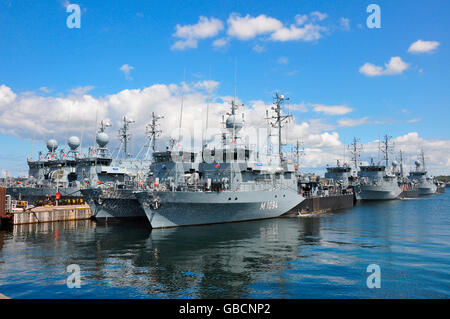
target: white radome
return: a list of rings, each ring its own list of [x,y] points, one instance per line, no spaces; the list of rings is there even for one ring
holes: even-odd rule
[[[239,130],[243,127],[243,122],[242,117],[235,115],[231,115],[227,118],[226,123],[226,127],[229,129],[231,129],[235,128],[237,132]]]
[[[76,150],[80,145],[80,139],[76,136],[71,136],[68,140],[68,144],[71,150]]]
[[[97,134],[96,139],[97,144],[101,147],[105,147],[108,143],[109,141],[109,137],[106,133],[102,132],[101,132]]]
[[[47,141],[47,147],[50,152],[54,152],[58,147],[58,143],[55,139],[51,139]]]

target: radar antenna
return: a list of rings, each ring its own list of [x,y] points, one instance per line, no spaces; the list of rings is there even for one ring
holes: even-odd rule
[[[386,165],[386,169],[389,165],[389,149],[393,147],[393,145],[389,143],[392,138],[392,136],[385,135],[383,140],[382,143],[382,147],[380,147],[380,149],[383,154]]]
[[[159,127],[158,121],[163,118],[165,117],[163,116],[157,116],[153,111],[152,114],[152,119],[151,123],[147,124],[146,131],[146,135],[149,140],[150,143],[151,141],[151,146],[152,152],[155,152],[156,148],[156,138],[160,136],[162,132],[162,130],[158,129]],[[150,150],[150,144],[145,155],[145,160],[149,159],[148,158],[148,154]]]
[[[119,156],[120,150],[123,144],[124,150],[124,159],[128,159],[131,155],[128,152],[128,144],[130,140],[132,135],[129,131],[129,125],[135,123],[135,121],[131,119],[124,115],[123,120],[123,125],[119,130],[119,134],[118,136],[121,142],[117,156]]]
[[[363,147],[360,143],[358,146],[358,142],[361,140],[354,137],[353,140],[352,145],[351,143],[348,147],[350,151],[351,155],[351,161],[352,161],[356,172],[357,172],[359,167],[358,163],[360,162],[360,154],[363,148]]]
[[[298,139],[296,142],[295,152],[296,156],[296,162],[297,168],[296,166],[297,173],[299,172],[300,168],[300,157],[301,157],[305,156],[304,143],[302,140],[300,143]]]
[[[276,92],[274,98],[273,96],[274,101],[273,104],[276,105],[271,107],[271,109],[275,111],[275,115],[272,115],[272,120],[275,120],[270,123],[274,128],[278,128],[278,146],[279,150],[278,151],[280,159],[280,163],[283,162],[282,143],[282,130],[283,124],[286,124],[292,117],[292,115],[282,115],[282,104],[286,101],[290,99],[282,94],[278,94],[280,93]]]

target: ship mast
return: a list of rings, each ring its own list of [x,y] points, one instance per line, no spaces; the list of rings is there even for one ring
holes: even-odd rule
[[[163,118],[165,117],[163,116],[157,116],[153,111],[152,113],[152,121],[148,124],[147,125],[146,130],[146,134],[149,140],[150,143],[151,141],[151,146],[152,152],[155,152],[156,144],[156,138],[159,137],[162,132],[163,131],[158,129],[158,121]],[[145,160],[149,159],[148,158],[148,154],[150,150],[150,144],[145,155]]]
[[[299,172],[300,164],[300,156],[301,156],[305,155],[304,148],[303,146],[301,151],[300,149],[300,145],[303,145],[303,143],[300,143],[298,139],[296,142],[296,149],[295,147],[296,155],[297,169],[297,173]]]
[[[400,173],[402,178],[404,174],[403,165],[403,154],[401,149],[400,151]]]
[[[389,149],[390,147],[389,142],[392,137],[387,135],[384,136],[383,144],[383,148],[381,148],[381,150],[383,153],[386,165],[386,169],[389,165]]]
[[[126,159],[129,157],[128,150],[128,142],[131,138],[132,134],[130,133],[129,132],[129,125],[135,123],[135,121],[124,116],[123,119],[123,125],[124,126],[119,129],[119,137],[124,147],[124,159]]]
[[[275,115],[271,117],[276,121],[272,123],[272,127],[277,127],[278,129],[278,151],[280,159],[280,165],[283,161],[282,144],[282,128],[284,123],[287,123],[290,118],[292,118],[292,115],[282,115],[282,105],[285,101],[290,99],[286,97],[282,94],[279,94],[277,91],[276,93],[273,104],[276,106],[271,109],[275,111]]]
[[[425,162],[425,160],[423,148],[422,147],[420,155],[422,163],[422,167],[423,171],[426,171]]]
[[[352,143],[349,147],[352,157],[351,161],[353,162],[355,169],[356,173],[358,170],[358,164],[361,150],[363,149],[362,145],[358,145],[359,138],[358,140],[355,136]]]

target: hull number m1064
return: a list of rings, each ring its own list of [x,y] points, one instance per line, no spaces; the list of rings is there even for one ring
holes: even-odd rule
[[[274,209],[278,208],[278,202],[274,201],[269,201],[265,202],[261,202],[260,210],[267,210]]]

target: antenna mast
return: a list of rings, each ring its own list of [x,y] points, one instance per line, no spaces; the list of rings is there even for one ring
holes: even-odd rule
[[[276,106],[271,109],[275,111],[275,115],[271,117],[276,121],[271,123],[273,127],[277,127],[278,129],[278,137],[279,149],[278,151],[280,159],[280,164],[283,160],[282,145],[282,128],[284,123],[287,123],[290,118],[292,118],[292,115],[282,115],[282,105],[285,101],[290,99],[282,94],[279,94],[277,91],[275,96],[273,104]]]
[[[421,154],[420,154],[422,162],[423,168],[422,166],[423,171],[426,171],[425,162],[425,160],[423,148],[421,150]]]
[[[178,142],[179,144],[181,140],[181,136],[182,120],[183,115],[184,97],[184,87],[186,80],[186,69],[184,69],[184,80],[182,84],[182,94],[181,99],[180,114],[179,129],[179,133]]]
[[[356,172],[358,171],[358,164],[360,156],[360,153],[363,148],[361,144],[359,145],[358,146],[359,138],[358,140],[355,136],[351,145],[349,145],[349,147],[352,157],[351,161],[353,162]]]
[[[154,112],[152,112],[152,119],[151,123],[147,124],[146,130],[146,134],[149,139],[150,142],[151,140],[151,146],[152,152],[155,152],[156,142],[156,138],[160,136],[162,130],[158,130],[158,121],[163,118],[165,117],[163,116],[156,116]],[[150,145],[145,156],[145,160],[146,159],[148,158],[148,154],[150,150]]]
[[[297,138],[296,145],[296,149],[295,147],[296,153],[297,169],[297,173],[300,169],[300,156],[306,155],[305,154],[304,147],[302,142],[301,144]],[[300,150],[300,145],[302,145],[302,150]]]
[[[403,154],[401,149],[400,151],[400,173],[402,178],[404,174],[403,167]]]
[[[207,100],[206,117],[205,130],[204,132],[202,149],[204,149],[205,148],[207,144],[206,142],[208,129],[209,119],[209,110],[210,102],[211,88],[209,84],[208,87],[208,95]],[[209,69],[209,78],[211,81],[211,66]]]
[[[383,148],[381,148],[381,150],[383,153],[386,165],[387,168],[389,165],[389,149],[390,147],[389,142],[392,137],[385,134],[383,144]]]
[[[123,119],[123,127],[119,129],[119,137],[124,147],[124,159],[126,159],[129,157],[128,150],[128,142],[131,138],[131,133],[129,133],[129,125],[135,123],[135,121],[124,116]]]

